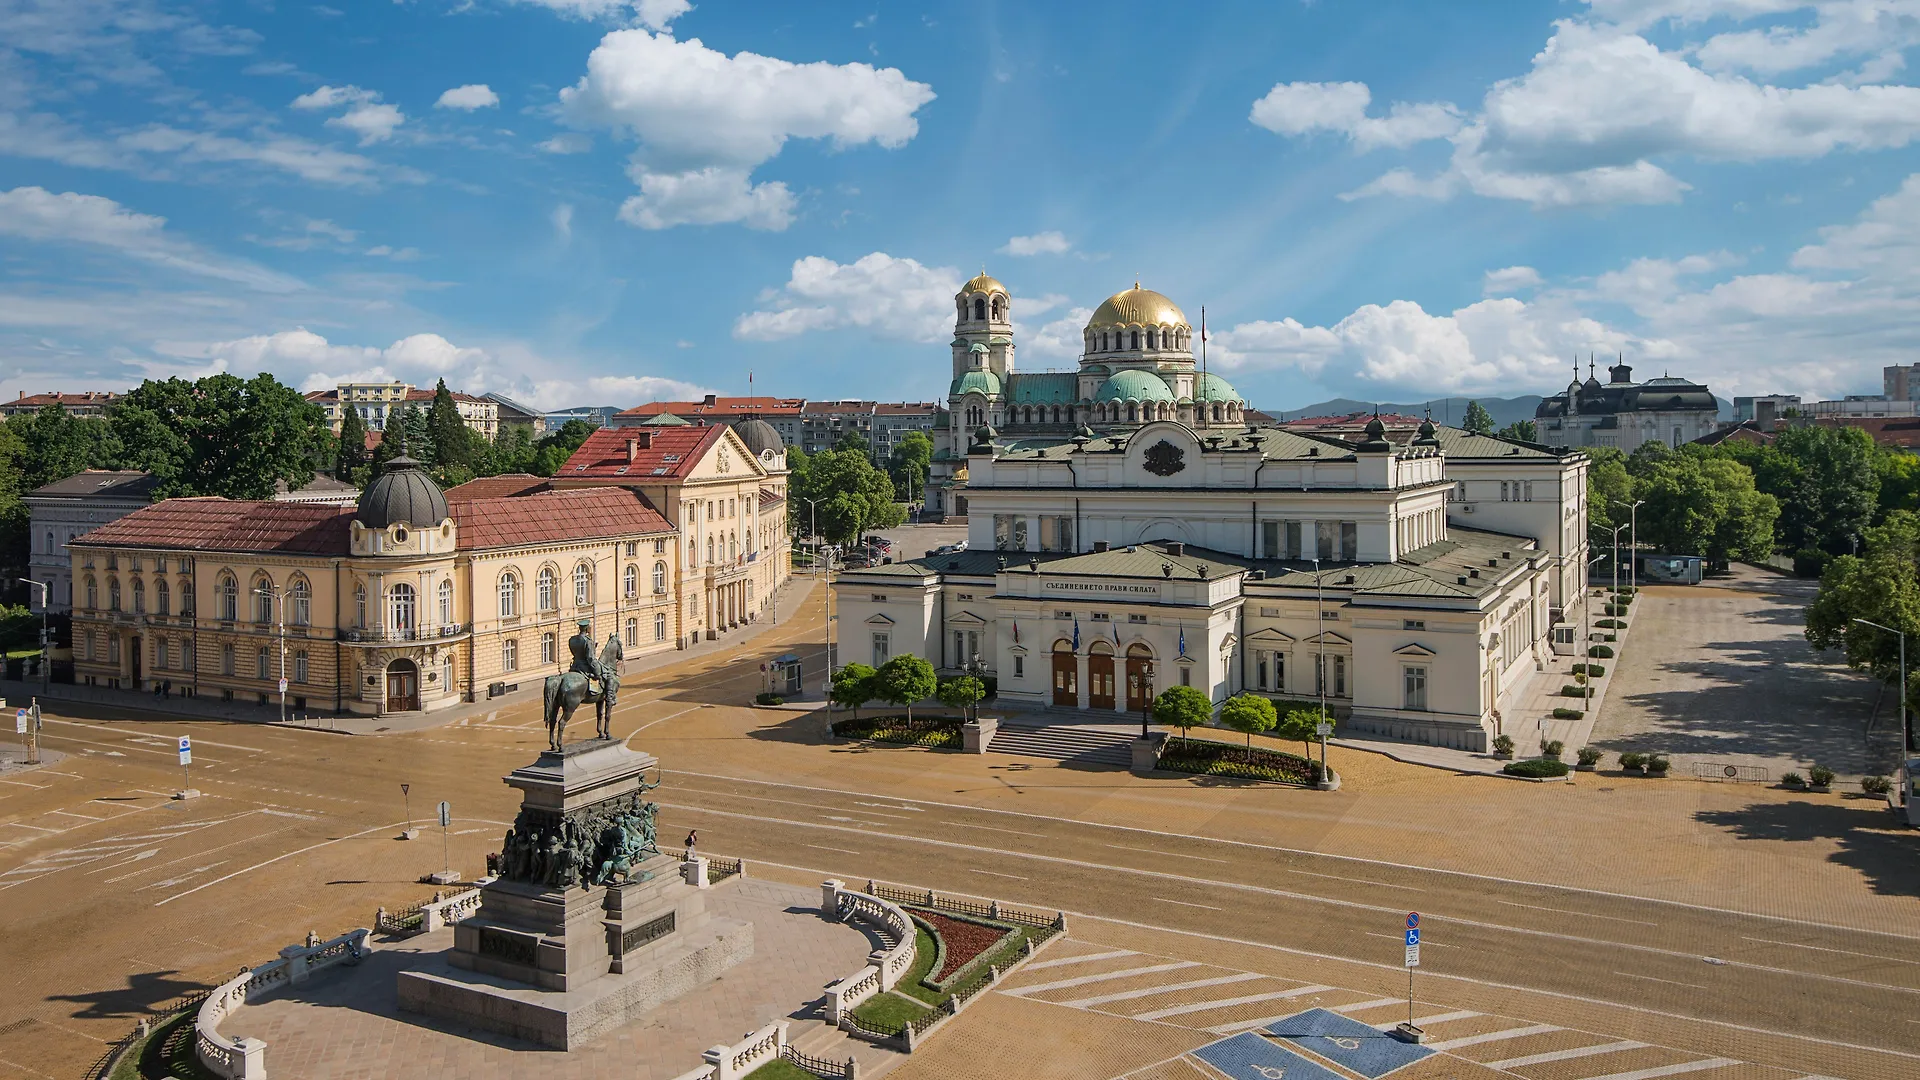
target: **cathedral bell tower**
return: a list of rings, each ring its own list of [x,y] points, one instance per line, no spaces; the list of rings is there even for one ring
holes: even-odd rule
[[[956,380],[970,371],[987,371],[1000,380],[1013,373],[1014,367],[1010,299],[1004,285],[984,272],[967,282],[956,296],[956,320],[953,343],[953,375]]]

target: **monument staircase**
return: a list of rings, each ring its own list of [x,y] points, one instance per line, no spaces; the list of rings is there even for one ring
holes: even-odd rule
[[[1131,744],[1135,735],[1105,728],[1070,724],[1045,725],[1018,725],[1003,720],[989,744],[990,752],[1087,764],[1129,766],[1131,762]]]

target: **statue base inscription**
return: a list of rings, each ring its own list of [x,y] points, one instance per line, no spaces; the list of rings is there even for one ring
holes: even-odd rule
[[[656,760],[612,740],[594,740],[541,754],[537,762],[510,773],[504,780],[523,791],[522,810],[502,846],[500,876],[483,887],[479,912],[454,926],[454,947],[428,964],[399,973],[399,1008],[564,1049],[583,1043],[709,981],[753,954],[753,925],[707,913],[705,892],[682,881],[675,859],[658,852],[644,773]]]

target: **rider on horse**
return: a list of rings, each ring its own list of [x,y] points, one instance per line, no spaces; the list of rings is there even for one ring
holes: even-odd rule
[[[595,642],[592,636],[592,623],[590,619],[581,619],[578,623],[578,633],[569,639],[568,646],[572,659],[572,664],[568,671],[581,673],[599,684],[602,696],[612,674],[595,656]],[[595,696],[589,700],[599,700]]]

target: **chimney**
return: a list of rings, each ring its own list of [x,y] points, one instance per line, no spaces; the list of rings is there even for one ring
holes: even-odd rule
[[[1177,541],[1170,541],[1165,544],[1166,553],[1173,556],[1182,556],[1184,553],[1184,543]]]
[[[715,407],[717,403],[717,395],[711,393],[706,395],[703,400],[703,406],[709,408]]]

